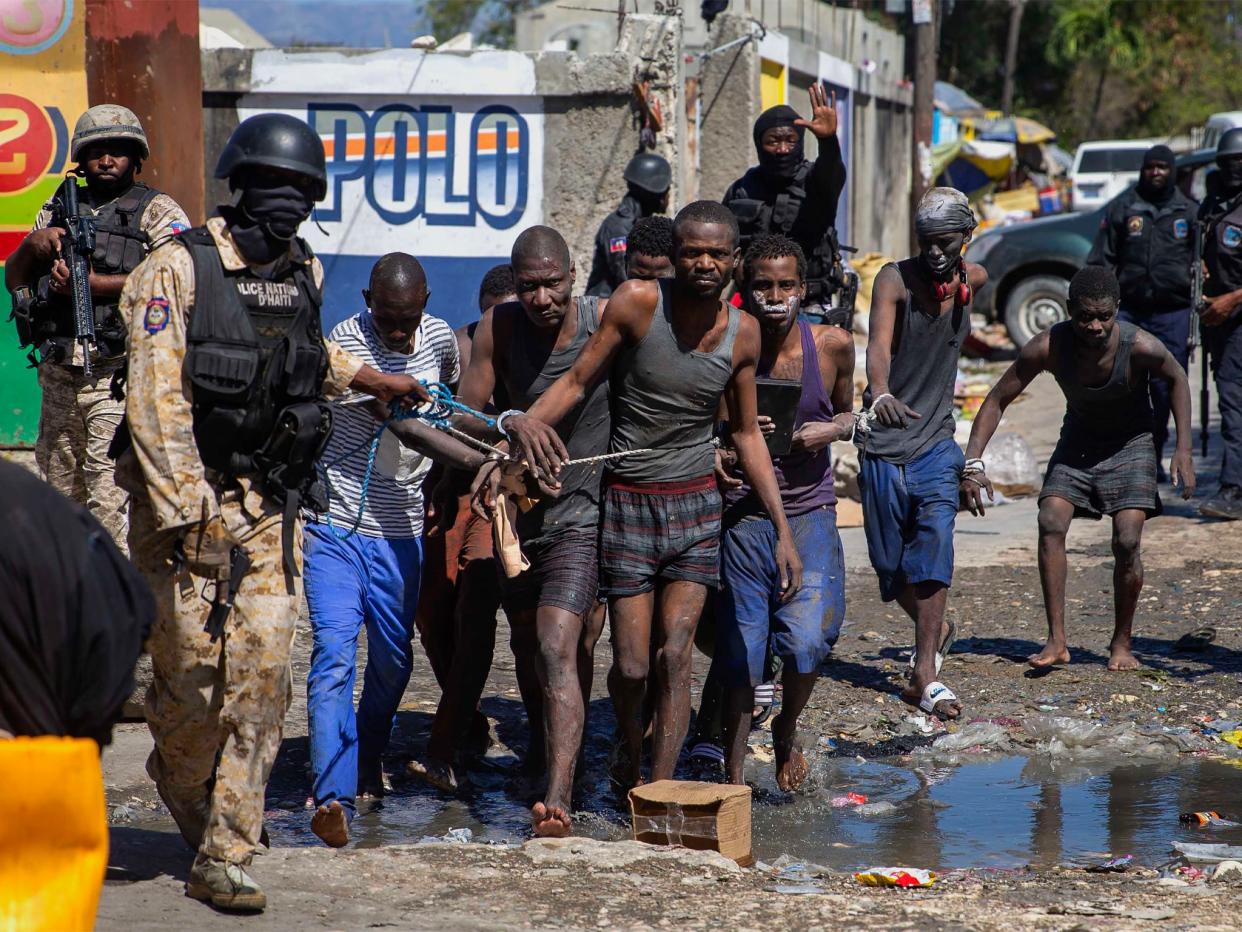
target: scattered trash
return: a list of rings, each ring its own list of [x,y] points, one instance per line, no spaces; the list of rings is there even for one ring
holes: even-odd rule
[[[868,799],[866,795],[850,792],[843,796],[832,797],[831,804],[832,808],[842,808],[852,806],[860,806],[866,804]]]
[[[1039,742],[1039,748],[1054,757],[1094,755],[1156,757],[1197,749],[1194,738],[1189,732],[1160,727],[1141,729],[1132,721],[1114,725],[1064,716],[1032,716],[1025,721],[1025,730]]]
[[[1242,863],[1236,860],[1227,860],[1219,863],[1211,875],[1210,882],[1215,883],[1234,883],[1242,881]]]
[[[108,822],[114,824],[127,823],[133,820],[133,811],[129,806],[122,804],[118,804],[111,807],[108,812]]]
[[[1203,652],[1210,648],[1217,635],[1216,628],[1209,626],[1205,626],[1184,635],[1174,643],[1173,650],[1180,652]]]
[[[892,812],[896,811],[897,807],[893,803],[885,801],[876,801],[878,802],[868,803],[859,806],[854,810],[859,816],[870,817],[886,815]]]
[[[934,884],[936,880],[936,874],[928,870],[912,868],[890,867],[872,867],[865,871],[854,873],[855,879],[866,886],[887,887],[925,887]]]
[[[858,636],[862,640],[872,642],[876,642],[885,640],[884,636],[873,630],[869,630]]]
[[[1233,846],[1225,844],[1195,843],[1174,841],[1172,845],[1173,849],[1189,862],[1214,864],[1229,860],[1235,860],[1242,859],[1242,846]]]
[[[1011,498],[1035,494],[1041,487],[1042,477],[1035,457],[1025,439],[1015,432],[1003,432],[994,436],[983,457],[986,473],[995,488]]]
[[[468,843],[472,841],[473,837],[473,833],[471,829],[467,828],[456,828],[448,830],[443,836],[423,836],[420,840],[421,843],[440,843],[444,842],[453,843]]]
[[[837,741],[831,737],[825,736],[819,736],[817,743],[818,746],[830,751],[837,749]]]
[[[935,731],[935,727],[929,719],[924,715],[908,715],[904,716],[903,721],[914,727],[918,733],[926,735],[931,734]]]
[[[1221,740],[1231,745],[1242,749],[1242,730],[1231,730],[1220,734]]]
[[[1133,854],[1127,855],[1107,860],[1099,864],[1089,866],[1085,869],[1091,873],[1122,873],[1129,869],[1134,859]]]
[[[1237,827],[1242,824],[1236,821],[1224,819],[1215,811],[1182,813],[1179,817],[1179,821],[1184,824],[1193,825],[1201,827]]]
[[[971,723],[962,727],[955,733],[943,735],[929,747],[918,749],[915,753],[921,756],[940,757],[964,752],[1001,751],[1007,749],[1011,742],[1008,730],[1003,726],[993,722],[982,721]]]

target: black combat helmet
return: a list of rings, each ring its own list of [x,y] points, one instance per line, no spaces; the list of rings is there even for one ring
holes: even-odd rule
[[[1225,132],[1219,140],[1215,157],[1218,164],[1226,160],[1242,156],[1242,127],[1234,127]]]
[[[215,173],[216,178],[229,179],[231,188],[237,187],[236,174],[240,169],[253,166],[263,166],[289,170],[308,176],[316,182],[316,200],[322,200],[326,193],[327,182],[324,147],[320,138],[305,122],[290,115],[278,113],[266,113],[250,117],[241,123],[231,135],[219,158]]]
[[[663,157],[653,153],[639,153],[631,159],[624,170],[623,177],[630,185],[654,195],[662,195],[669,190],[672,178],[671,167]]]

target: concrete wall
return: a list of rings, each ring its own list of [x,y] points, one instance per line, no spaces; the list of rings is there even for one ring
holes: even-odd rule
[[[769,27],[762,55],[781,54],[787,77],[787,103],[809,116],[807,89],[820,80],[838,88],[842,145],[849,179],[837,222],[843,241],[864,251],[903,256],[908,249],[910,168],[911,90],[901,78],[905,43],[899,35],[867,21],[857,10],[832,7],[809,0],[755,0],[751,11]],[[760,42],[752,41],[730,47],[701,60],[701,130],[697,178],[701,197],[720,197],[729,184],[756,161],[749,129],[760,112]],[[750,20],[729,13],[718,18],[708,38],[708,49],[718,49],[755,30]],[[813,159],[818,151],[816,138],[806,134],[806,154]],[[779,34],[772,23],[781,23]]]
[[[427,269],[433,295],[429,310],[457,325],[475,318],[478,281],[489,266],[506,261],[513,239],[531,224],[548,223],[565,234],[578,266],[578,290],[585,285],[596,227],[625,193],[621,170],[638,149],[639,128],[631,107],[633,81],[646,79],[662,106],[667,120],[655,149],[679,167],[678,139],[685,139],[682,63],[675,18],[628,16],[621,40],[608,54],[585,57],[563,52],[532,54],[495,51],[455,52],[398,49],[372,52],[218,49],[203,54],[204,147],[209,171],[238,120],[263,111],[294,113],[315,127],[325,141],[330,167],[329,195],[316,211],[327,234],[308,223],[301,231],[326,264],[325,321],[329,326],[360,309],[358,294],[376,257],[397,249],[418,256]],[[229,197],[223,184],[208,180],[208,204],[220,203]],[[679,172],[674,172],[674,204],[680,195]]]

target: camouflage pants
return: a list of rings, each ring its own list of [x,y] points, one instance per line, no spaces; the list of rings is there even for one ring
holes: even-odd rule
[[[117,365],[98,365],[91,379],[86,379],[80,368],[48,363],[37,368],[38,380],[43,394],[35,453],[41,477],[60,493],[86,506],[97,520],[107,529],[122,551],[126,552],[128,495],[117,486],[113,474],[114,465],[106,453],[125,411],[125,404],[112,399],[109,388],[111,375]]]
[[[146,716],[156,744],[146,767],[187,841],[208,857],[245,865],[259,844],[263,818],[265,787],[282,739],[283,722],[292,697],[290,654],[300,602],[300,578],[287,577],[282,567],[281,515],[251,492],[244,506],[239,492],[225,496],[220,509],[227,525],[244,545],[254,563],[239,587],[223,636],[213,643],[204,629],[211,606],[212,584],[184,570],[178,571],[170,561],[177,533],[156,531],[149,504],[135,497],[131,523],[133,557],[155,594],[158,615],[148,642],[155,678],[147,697]],[[300,529],[294,550],[301,571]]]

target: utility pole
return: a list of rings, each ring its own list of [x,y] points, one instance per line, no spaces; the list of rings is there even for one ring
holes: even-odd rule
[[[934,95],[934,85],[937,75],[936,29],[935,24],[937,0],[914,0],[912,5],[914,50],[913,87],[912,179],[911,198],[911,251],[918,251],[913,232],[913,219],[919,202],[932,183],[932,138]]]
[[[1001,111],[1007,116],[1011,115],[1013,102],[1016,64],[1021,20],[1024,12],[1025,0],[1010,0],[1011,7],[1007,39]]]

